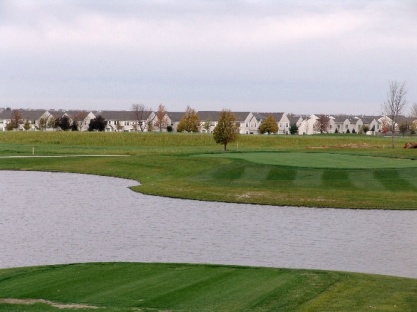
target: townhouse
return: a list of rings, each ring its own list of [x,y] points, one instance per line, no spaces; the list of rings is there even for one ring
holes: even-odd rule
[[[9,124],[17,122],[18,126],[12,130],[18,131],[55,130],[55,119],[67,117],[71,124],[76,124],[79,131],[87,131],[91,120],[101,115],[106,121],[105,131],[110,132],[159,131],[157,114],[153,111],[144,111],[139,113],[134,111],[119,111],[45,110],[38,109],[28,110],[21,109],[17,110],[7,109],[0,109],[0,131],[6,131]],[[234,112],[238,124],[240,134],[259,134],[259,127],[268,115],[272,115],[277,122],[279,136],[289,134],[291,125],[297,125],[299,135],[309,135],[319,133],[317,126],[321,115],[316,113],[308,116],[289,114],[282,112],[247,112]],[[392,121],[388,116],[361,116],[339,115],[329,115],[326,133],[361,133],[365,125],[369,130],[367,134],[383,133],[391,127]],[[212,133],[218,122],[220,111],[197,111],[200,121],[199,131],[205,133]],[[163,118],[164,124],[161,131],[166,131],[170,125],[175,133],[178,125],[185,112],[167,112]],[[406,122],[411,125],[417,122],[413,119],[403,116],[398,119],[398,123]],[[395,124],[396,130],[399,124]]]

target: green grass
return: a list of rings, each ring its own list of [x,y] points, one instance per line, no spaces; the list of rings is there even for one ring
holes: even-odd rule
[[[63,304],[78,303],[99,307],[106,311],[363,311],[373,309],[380,311],[414,311],[417,304],[417,280],[411,279],[351,273],[265,268],[203,265],[168,264],[111,263],[83,264],[7,269],[0,270],[0,298],[41,299]],[[0,310],[9,311],[54,311],[59,310],[46,304],[26,305],[0,303]]]
[[[352,155],[333,153],[311,153],[289,152],[248,152],[246,153],[238,153],[202,155],[197,155],[201,157],[220,157],[236,159],[242,159],[254,163],[278,166],[287,166],[303,168],[321,168],[344,169],[384,169],[389,168],[393,169],[402,168],[417,168],[417,161],[406,159],[391,158],[376,156]]]
[[[42,158],[0,159],[0,169],[76,172],[111,176],[134,179],[142,184],[132,189],[146,194],[214,201],[316,207],[402,209],[417,209],[417,161],[417,150],[402,149],[403,143],[414,139],[397,138],[396,149],[390,148],[390,138],[374,137],[356,135],[312,136],[259,136],[253,135],[241,136],[238,143],[230,144],[228,153],[223,153],[221,145],[216,145],[210,134],[142,133],[4,132],[0,134],[0,156],[23,155],[31,156],[33,147],[36,155],[126,155],[130,157]]]
[[[222,153],[222,146],[215,144],[211,135],[195,134],[123,133],[8,132],[0,134],[0,156],[30,156],[34,146],[36,155],[128,155],[128,157],[0,158],[0,170],[34,170],[88,173],[134,179],[142,184],[132,189],[147,194],[216,201],[320,207],[410,209],[417,209],[417,169],[411,159],[416,158],[417,151],[401,149],[403,143],[414,139],[397,139],[397,147],[391,150],[389,138],[352,135],[316,136],[241,136],[239,142],[229,146],[230,153]],[[84,264],[0,270],[0,298],[43,299],[61,303],[80,303],[103,307],[105,311],[317,311],[414,311],[416,306],[417,280],[411,279],[337,272],[217,266],[163,264]],[[0,303],[0,311],[57,311],[43,302],[32,305],[15,305]]]

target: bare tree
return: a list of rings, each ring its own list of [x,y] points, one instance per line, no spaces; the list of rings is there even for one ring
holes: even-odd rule
[[[136,124],[135,128],[137,132],[138,127],[140,128],[141,132],[143,132],[147,125],[147,124],[145,120],[147,108],[146,109],[145,105],[140,103],[141,104],[132,104],[132,110],[134,113],[136,120]]]
[[[417,119],[417,103],[414,103],[411,108],[410,111],[410,117]]]
[[[328,131],[329,124],[330,120],[329,116],[324,115],[320,115],[316,121],[314,125],[314,130],[321,133],[327,133]]]
[[[162,104],[160,104],[156,113],[156,119],[155,126],[158,127],[159,131],[162,132],[162,129],[166,128],[168,126],[167,113],[165,106]]]
[[[396,81],[392,81],[390,84],[386,102],[384,102],[383,108],[383,112],[391,119],[391,123],[390,128],[391,128],[392,144],[392,148],[395,148],[394,142],[395,128],[398,120],[398,116],[402,114],[405,108],[406,104],[406,95],[407,91],[405,87],[405,82],[400,84]]]

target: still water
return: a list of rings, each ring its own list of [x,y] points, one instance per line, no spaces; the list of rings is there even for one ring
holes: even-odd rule
[[[88,175],[55,173],[0,171],[0,268],[32,265],[111,261],[205,263],[338,270],[402,276],[417,278],[417,211],[349,210],[282,207],[205,202],[146,196],[132,191],[127,187],[137,185],[136,181]]]

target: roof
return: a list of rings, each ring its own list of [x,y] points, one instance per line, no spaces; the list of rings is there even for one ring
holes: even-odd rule
[[[179,122],[182,118],[185,113],[186,112],[168,112],[167,114],[171,121],[172,122]]]
[[[200,121],[216,121],[219,119],[220,111],[199,111],[197,112],[200,119]]]
[[[92,113],[96,116],[101,116],[105,119],[107,120],[124,121],[132,121],[137,120],[137,116],[135,111],[96,111]],[[146,119],[151,115],[152,111],[144,111],[143,113],[144,119]]]
[[[37,120],[41,118],[41,117],[47,110],[36,109],[32,110],[18,109],[19,112],[21,116],[21,119],[30,120]],[[0,113],[0,119],[12,119],[13,112],[17,110],[5,110],[1,112]]]

